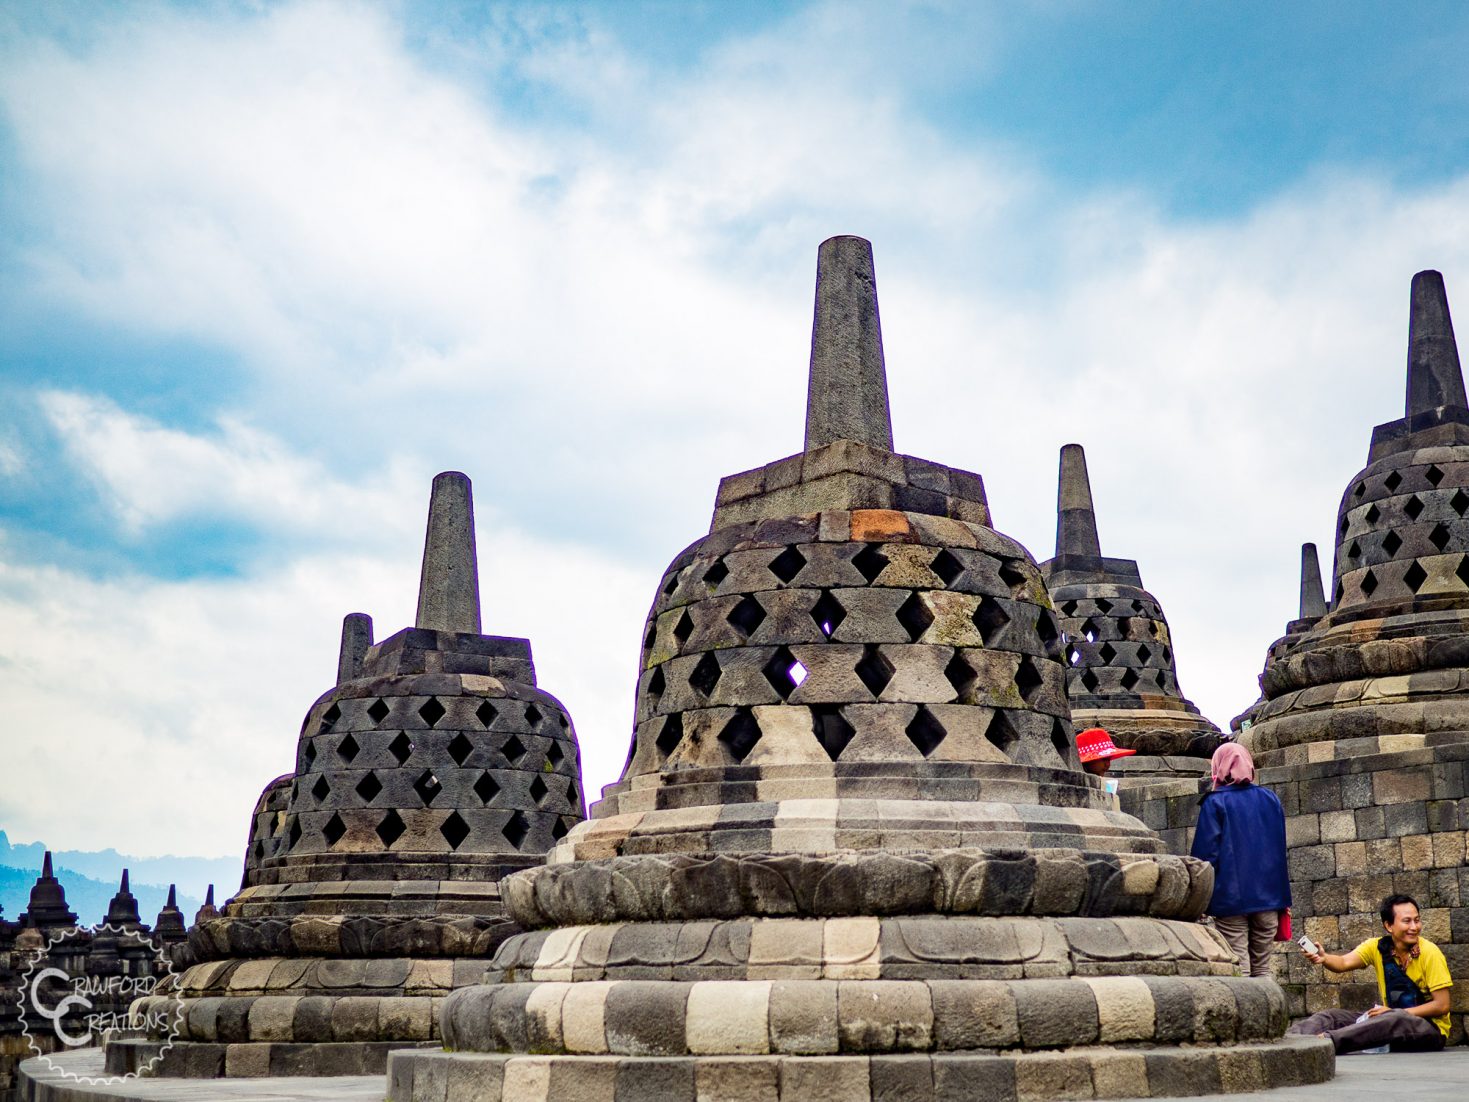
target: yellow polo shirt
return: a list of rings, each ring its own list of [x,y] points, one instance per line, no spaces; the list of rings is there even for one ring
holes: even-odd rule
[[[1441,950],[1427,938],[1419,937],[1419,955],[1410,961],[1404,972],[1421,989],[1431,993],[1441,989],[1451,987],[1453,983],[1445,958]],[[1357,946],[1355,951],[1362,960],[1373,967],[1376,973],[1381,1004],[1385,1006],[1387,1002],[1384,969],[1378,946],[1378,938],[1371,938]],[[1430,1019],[1447,1039],[1450,1031],[1450,1016],[1446,1013]]]

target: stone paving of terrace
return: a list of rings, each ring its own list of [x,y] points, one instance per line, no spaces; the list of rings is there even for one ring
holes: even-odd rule
[[[62,1077],[33,1060],[25,1068],[33,1084],[28,1099],[37,1102],[102,1102],[123,1097],[140,1102],[314,1102],[331,1099],[335,1102],[381,1102],[384,1088],[383,1077],[273,1078],[200,1081],[159,1079],[130,1083],[124,1096],[102,1087],[61,1086]],[[1391,1054],[1379,1056],[1354,1056],[1338,1059],[1335,1079],[1324,1083],[1254,1092],[1210,1096],[1217,1102],[1376,1102],[1388,1096],[1410,1098],[1417,1102],[1461,1102],[1469,1079],[1469,1047],[1457,1047],[1432,1055]],[[59,1058],[74,1071],[102,1073],[101,1053],[93,1049]],[[1152,1102],[1176,1102],[1165,1097]]]

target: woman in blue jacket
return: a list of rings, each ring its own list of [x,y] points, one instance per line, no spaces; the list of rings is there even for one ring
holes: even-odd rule
[[[1212,790],[1202,799],[1191,855],[1208,861],[1216,869],[1213,893],[1207,912],[1214,917],[1216,928],[1233,949],[1243,971],[1254,977],[1270,975],[1270,955],[1282,912],[1290,906],[1291,897],[1287,866],[1284,811],[1274,792],[1254,784],[1255,767],[1246,748],[1227,742],[1216,750],[1211,761]]]

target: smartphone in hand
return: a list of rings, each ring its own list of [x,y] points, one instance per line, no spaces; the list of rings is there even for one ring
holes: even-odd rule
[[[1303,934],[1298,940],[1298,943],[1307,955],[1314,956],[1321,952],[1320,947],[1313,943],[1309,937]]]

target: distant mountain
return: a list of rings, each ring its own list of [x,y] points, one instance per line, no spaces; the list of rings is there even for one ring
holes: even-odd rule
[[[126,855],[110,849],[102,851],[53,851],[54,872],[65,888],[68,904],[84,924],[92,925],[102,920],[125,867],[130,870],[130,889],[137,898],[142,919],[151,925],[166,898],[168,884],[177,884],[179,906],[188,922],[201,904],[208,884],[216,885],[216,901],[221,903],[238,889],[243,864],[240,858],[173,857],[149,858]],[[15,920],[27,905],[30,889],[41,868],[45,847],[43,843],[12,845],[0,830],[0,901],[5,919]]]

